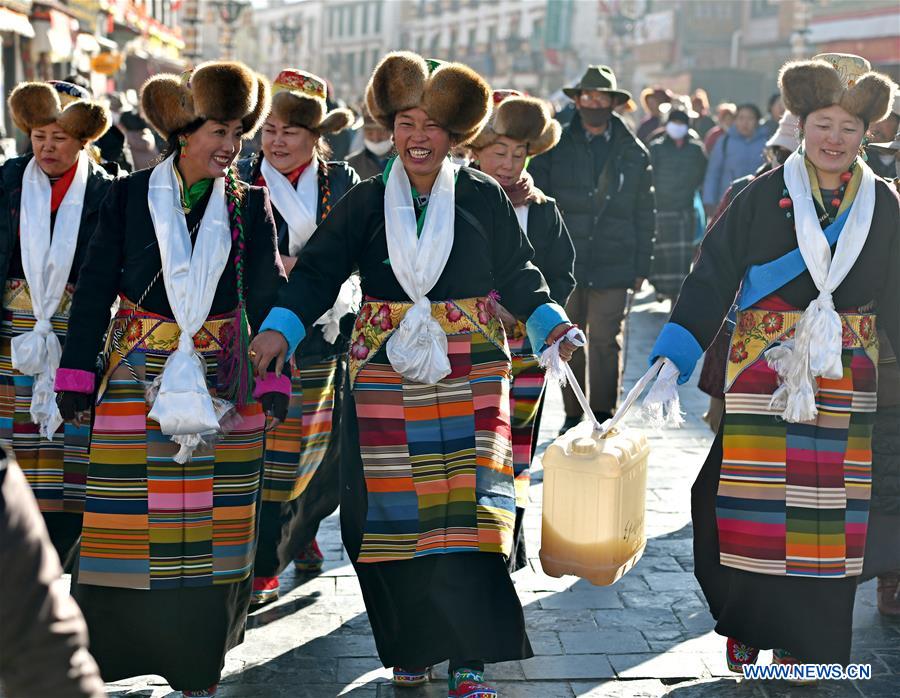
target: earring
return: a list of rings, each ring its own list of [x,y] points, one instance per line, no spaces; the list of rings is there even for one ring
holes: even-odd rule
[[[187,147],[187,140],[185,136],[179,136],[178,141],[180,152],[180,157],[184,157],[186,153]]]

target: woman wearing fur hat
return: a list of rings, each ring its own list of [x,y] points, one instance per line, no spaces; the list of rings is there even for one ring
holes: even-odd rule
[[[490,121],[470,145],[478,169],[496,179],[510,199],[521,227],[535,251],[534,261],[546,279],[552,299],[561,306],[565,305],[575,285],[573,269],[575,254],[573,243],[554,200],[535,187],[531,179],[524,170],[527,160],[554,147],[559,140],[561,130],[547,103],[512,90],[494,90],[493,95],[494,108]],[[508,568],[513,572],[528,565],[522,523],[529,496],[531,463],[534,453],[543,403],[545,374],[530,343],[523,323],[513,321],[507,324],[508,342],[512,357],[512,370],[510,392],[510,414],[516,496],[516,522]]]
[[[336,386],[340,385],[343,362],[339,357],[347,351],[348,339],[340,333],[340,319],[359,306],[358,286],[348,282],[335,306],[316,323],[294,358],[297,370],[292,373],[292,393],[287,420],[267,436],[260,530],[254,568],[253,603],[262,603],[278,598],[278,574],[293,561],[298,571],[311,572],[321,570],[323,559],[315,540],[319,523],[339,506],[337,418],[332,418],[336,405]],[[274,212],[282,261],[288,273],[314,230],[332,208],[360,178],[346,162],[328,162],[329,148],[324,136],[344,130],[353,120],[352,112],[342,108],[326,113],[326,84],[322,78],[298,69],[282,70],[273,84],[272,108],[261,128],[262,153],[238,164],[243,180],[268,188]]]
[[[214,695],[226,652],[241,641],[250,596],[266,415],[285,417],[290,377],[276,372],[252,386],[248,354],[249,332],[256,329],[271,306],[284,279],[276,244],[274,223],[266,191],[239,183],[233,165],[243,139],[253,134],[269,109],[268,83],[239,63],[207,63],[182,76],[157,75],[144,85],[141,98],[146,119],[168,142],[167,157],[159,165],[114,182],[105,200],[74,297],[69,334],[55,382],[63,417],[79,421],[97,394],[88,473],[84,525],[73,578],[73,590],[88,623],[92,650],[107,681],[150,673],[159,674],[184,695]],[[106,334],[105,367],[96,386],[95,364]],[[109,308],[117,296],[120,304],[110,326]]]
[[[7,213],[0,218],[0,236],[3,240],[0,258],[0,282],[4,292],[0,345],[0,438],[11,445],[31,485],[60,558],[65,564],[81,530],[90,429],[90,417],[84,423],[64,425],[54,399],[53,384],[68,323],[72,295],[89,241],[96,227],[98,210],[112,180],[88,154],[87,147],[110,127],[110,113],[75,84],[56,81],[45,83],[22,83],[12,91],[8,103],[14,121],[29,137],[33,153],[6,161],[0,173],[0,206]]]
[[[786,107],[800,118],[802,145],[779,167],[754,179],[713,226],[702,245],[699,261],[686,279],[670,319],[657,340],[652,355],[671,358],[686,381],[703,350],[710,345],[740,286],[737,316],[727,362],[724,416],[710,454],[692,489],[695,572],[717,623],[716,632],[727,637],[727,662],[735,672],[756,661],[759,650],[773,648],[775,663],[847,663],[850,656],[852,614],[857,578],[862,572],[871,485],[871,432],[876,402],[877,322],[895,349],[900,346],[900,229],[896,195],[857,155],[868,125],[882,118],[889,108],[894,85],[857,56],[829,54],[783,66],[779,82]]]
[[[343,282],[358,268],[365,300],[354,325],[342,414],[342,537],[356,569],[382,663],[393,668],[396,683],[413,684],[427,681],[429,667],[449,658],[449,696],[493,696],[497,693],[483,682],[484,663],[531,657],[523,615],[506,567],[516,514],[508,410],[509,355],[503,327],[494,310],[497,291],[513,316],[526,320],[533,346],[551,345],[567,360],[575,347],[562,337],[576,334],[561,307],[552,302],[541,272],[530,263],[533,252],[500,185],[484,174],[449,162],[450,146],[468,143],[482,128],[488,116],[491,91],[482,78],[465,66],[426,61],[414,53],[402,52],[387,55],[374,71],[366,94],[370,113],[392,132],[397,154],[382,175],[356,185],[319,227],[299,257],[287,285],[252,346],[259,366],[291,354],[312,323],[333,304]]]

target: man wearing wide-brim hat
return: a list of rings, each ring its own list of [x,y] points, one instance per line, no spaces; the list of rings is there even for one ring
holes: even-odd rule
[[[601,422],[614,412],[621,380],[621,341],[629,289],[639,289],[650,271],[655,227],[655,211],[648,152],[613,110],[629,99],[631,94],[618,88],[615,73],[607,66],[589,66],[577,84],[563,90],[575,102],[576,114],[564,128],[558,146],[534,159],[528,167],[537,187],[557,200],[576,248],[575,271],[577,286],[567,305],[568,316],[587,333],[589,350],[572,362],[572,368],[588,394],[592,410]],[[565,391],[566,429],[579,422],[582,412],[573,393]]]

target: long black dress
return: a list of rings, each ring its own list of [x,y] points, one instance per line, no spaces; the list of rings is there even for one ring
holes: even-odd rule
[[[88,622],[92,650],[106,682],[143,674],[160,674],[177,690],[203,690],[218,681],[226,652],[242,641],[250,595],[264,443],[264,418],[256,401],[240,411],[243,421],[213,446],[199,448],[183,467],[173,461],[175,446],[147,416],[143,382],[157,374],[176,345],[178,333],[162,280],[151,283],[161,268],[159,249],[148,206],[149,169],[115,182],[107,198],[76,289],[61,371],[92,372],[109,323],[110,306],[118,294],[121,304],[115,321],[122,330],[120,346],[127,359],[114,349],[101,386],[88,475],[85,525],[73,579],[73,593]],[[276,247],[275,228],[267,192],[240,184],[245,238],[244,283],[249,324],[254,331],[272,305],[284,278]],[[229,261],[220,277],[208,320],[193,341],[207,363],[207,381],[213,393],[220,389],[217,364],[232,357],[232,319],[238,303],[236,265]],[[186,215],[189,231],[202,219],[212,187]],[[238,249],[233,242],[231,261]]]
[[[340,417],[341,387],[350,333],[342,332],[333,343],[326,340],[321,326],[313,326],[295,354],[291,403],[285,424],[268,434],[258,544],[254,567],[254,577],[273,577],[281,573],[316,536],[320,523],[335,511],[339,503]],[[335,205],[360,180],[355,171],[345,162],[319,163],[317,220],[320,224]],[[262,155],[258,154],[239,163],[239,171],[243,180],[261,186],[266,186],[261,174]],[[289,227],[273,203],[280,255],[289,255]],[[345,331],[351,318],[341,326]]]
[[[385,666],[422,667],[448,659],[493,662],[529,657],[533,653],[525,633],[523,614],[506,567],[515,513],[508,417],[501,416],[508,397],[509,355],[501,323],[488,311],[490,291],[498,290],[502,304],[517,317],[527,318],[551,300],[542,275],[530,262],[533,252],[504,193],[494,181],[478,172],[464,167],[457,174],[454,243],[443,272],[430,294],[433,315],[447,332],[452,373],[433,386],[410,382],[392,370],[383,345],[411,304],[391,270],[386,240],[384,214],[385,179],[375,177],[358,184],[335,208],[303,250],[275,309],[262,329],[279,329],[289,337],[299,324],[306,328],[331,305],[343,280],[358,266],[365,299],[354,328],[342,415],[341,518],[343,539],[358,576],[380,657]]]
[[[837,411],[850,426],[790,424],[759,406],[749,408],[753,392],[767,401],[776,384],[761,352],[773,343],[785,340],[798,314],[819,294],[807,270],[739,316],[729,352],[729,376],[726,386],[726,414],[704,466],[692,488],[695,572],[716,622],[716,632],[756,647],[784,649],[805,662],[842,663],[849,661],[853,602],[865,539],[856,523],[867,511],[866,479],[870,469],[853,454],[840,467],[838,491],[847,491],[848,522],[845,534],[842,513],[837,536],[846,541],[845,561],[830,569],[824,551],[812,560],[812,570],[803,570],[804,560],[792,551],[798,517],[807,517],[818,530],[831,531],[834,509],[784,504],[795,496],[789,487],[763,505],[748,488],[742,500],[733,495],[736,469],[767,461],[784,473],[787,458],[788,485],[797,469],[795,450],[804,448],[796,439],[832,439],[843,459],[849,433],[858,450],[868,448],[874,402]],[[764,264],[798,248],[793,220],[778,203],[786,191],[782,167],[753,180],[706,235],[698,264],[686,279],[669,322],[694,336],[697,354],[711,344],[749,266]],[[894,348],[900,345],[900,229],[896,196],[885,182],[877,180],[874,216],[868,238],[854,266],[832,296],[845,326],[844,354],[849,380],[856,380],[854,391],[871,394],[874,388],[871,352],[877,353],[873,314]],[[764,509],[782,518],[782,534],[761,544],[753,534],[734,535],[740,507],[745,521],[758,522]],[[815,491],[830,492],[828,462],[815,460],[814,472],[821,480]],[[736,450],[723,466],[723,448],[727,442]],[[821,446],[806,446],[815,458]],[[747,570],[754,565],[769,572]]]

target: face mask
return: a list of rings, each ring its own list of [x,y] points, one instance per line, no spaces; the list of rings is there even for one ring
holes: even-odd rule
[[[611,116],[612,108],[589,108],[581,107],[579,110],[583,122],[590,127],[599,127],[607,124]]]
[[[366,139],[363,140],[366,148],[378,157],[382,157],[386,155],[391,151],[393,144],[390,139],[377,142]]]
[[[676,122],[668,122],[665,127],[666,133],[672,138],[678,140],[683,139],[688,133],[689,128],[687,124]]]
[[[450,155],[449,158],[451,163],[455,165],[462,166],[468,166],[470,162],[468,158],[464,156],[460,156]]]
[[[887,154],[879,154],[879,158],[881,162],[884,166],[887,166],[895,159],[893,155]]]

